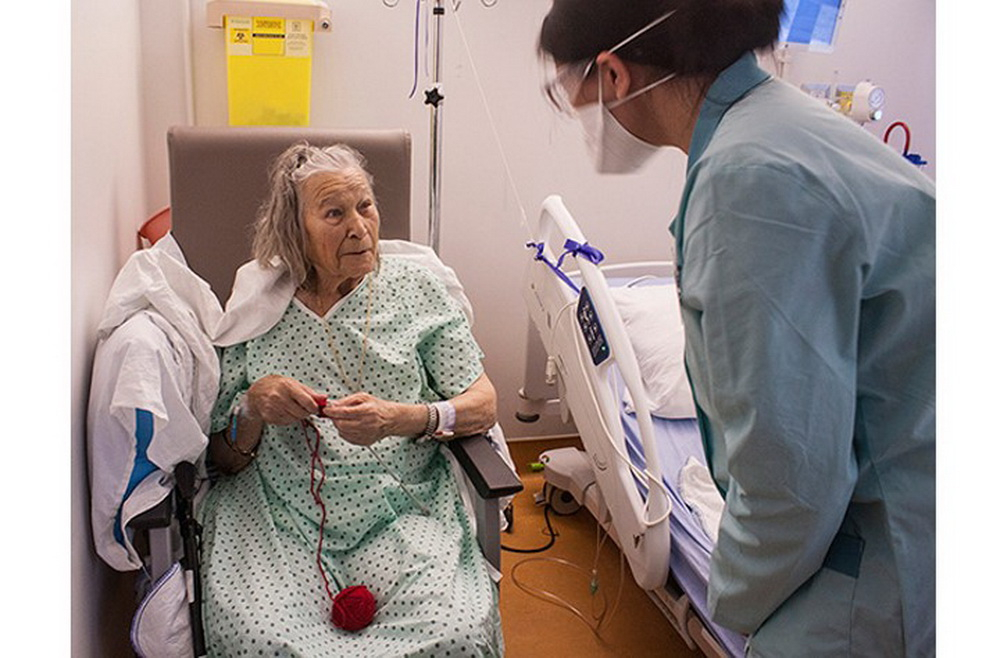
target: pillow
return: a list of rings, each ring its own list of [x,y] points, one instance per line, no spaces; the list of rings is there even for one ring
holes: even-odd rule
[[[635,352],[652,414],[659,417],[671,419],[691,418],[696,415],[693,399],[684,365],[684,336],[675,284],[653,285],[634,287],[612,288],[611,295],[619,310]],[[625,403],[630,413],[635,409],[626,389]]]

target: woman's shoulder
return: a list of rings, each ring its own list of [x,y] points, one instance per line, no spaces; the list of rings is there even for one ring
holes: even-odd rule
[[[436,277],[427,266],[414,259],[397,254],[382,254],[378,277],[401,282],[432,280]]]
[[[383,255],[378,274],[378,279],[381,284],[392,290],[396,296],[404,296],[414,302],[419,298],[430,297],[434,298],[444,294],[444,285],[429,267],[419,262],[404,257]]]
[[[471,325],[473,321],[472,307],[462,285],[453,269],[443,263],[434,251],[426,246],[402,240],[387,240],[380,243],[382,264],[379,278],[390,283],[396,294],[406,294],[411,302],[419,299],[429,302],[436,307],[453,303],[464,313]]]

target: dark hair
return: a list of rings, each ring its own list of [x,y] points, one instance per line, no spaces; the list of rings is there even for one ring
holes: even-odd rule
[[[784,0],[555,0],[542,26],[538,48],[562,64],[592,59],[671,10],[677,10],[671,17],[615,52],[623,59],[630,62],[657,67],[684,76],[716,75],[746,52],[772,46],[778,37],[781,15],[784,9]]]

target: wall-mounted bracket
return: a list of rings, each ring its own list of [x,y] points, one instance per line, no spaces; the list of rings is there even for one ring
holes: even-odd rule
[[[256,16],[279,17],[289,19],[312,20],[315,32],[332,32],[332,14],[327,4],[319,0],[208,0],[206,7],[206,20],[208,27],[223,28],[224,16]]]

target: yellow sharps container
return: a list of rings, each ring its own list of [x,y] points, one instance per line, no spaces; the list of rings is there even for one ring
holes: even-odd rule
[[[330,31],[329,12],[324,4],[310,0],[286,2],[214,2],[209,5],[220,16],[226,43],[229,125],[280,125],[309,126],[313,35],[319,19],[319,30]]]

